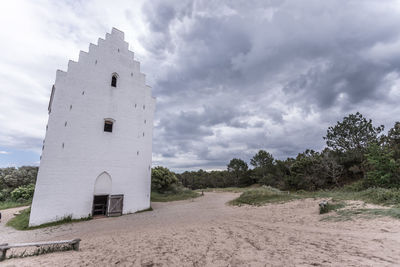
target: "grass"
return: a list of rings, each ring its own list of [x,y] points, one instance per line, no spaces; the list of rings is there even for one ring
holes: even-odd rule
[[[379,209],[379,208],[372,209],[368,209],[362,208],[364,209],[348,209],[340,210],[336,211],[336,215],[328,216],[322,219],[322,220],[327,221],[333,220],[334,221],[344,221],[351,220],[355,217],[359,217],[367,219],[371,219],[373,218],[386,216],[398,219],[400,219],[400,209],[398,208]]]
[[[246,191],[252,190],[255,188],[253,187],[228,187],[224,188],[212,188],[198,189],[194,191],[199,192],[227,192],[238,193],[242,193]]]
[[[19,207],[23,206],[27,206],[31,205],[32,200],[28,200],[23,202],[9,201],[4,201],[0,202],[0,210],[4,210],[6,209]]]
[[[82,221],[86,221],[92,219],[90,216],[85,218],[77,219],[72,219],[72,217],[71,216],[67,216],[58,221],[42,224],[37,226],[29,227],[30,208],[29,208],[19,212],[21,213],[8,221],[6,225],[14,228],[18,230],[31,230],[35,229],[48,227],[71,223]]]
[[[345,200],[360,200],[368,203],[387,206],[392,205],[400,206],[400,189],[370,188],[365,190],[359,191],[352,191],[344,189],[324,190],[312,192],[301,191],[294,193],[302,198],[331,198],[336,201]]]
[[[245,191],[237,198],[231,201],[230,200],[230,204],[239,206],[244,204],[257,206],[269,203],[286,202],[295,199],[301,198],[297,194],[292,194],[289,192],[284,192],[274,188],[267,186],[262,186],[262,187],[251,189]]]
[[[176,192],[164,192],[166,193],[151,192],[151,201],[154,202],[167,202],[171,201],[184,200],[198,197],[201,195],[200,194],[194,191],[186,189],[187,190],[183,190]]]
[[[242,194],[237,198],[231,201],[230,204],[239,206],[244,204],[257,206],[269,203],[281,203],[291,201],[296,199],[315,198],[313,199],[326,198],[331,198],[322,213],[327,213],[331,211],[336,211],[335,215],[324,217],[323,220],[350,220],[356,216],[366,218],[371,218],[383,216],[388,216],[394,218],[400,219],[400,189],[371,188],[359,191],[350,190],[349,188],[344,188],[332,190],[323,190],[312,192],[305,191],[289,192],[284,192],[274,188],[266,186],[264,186],[257,188],[251,188],[243,189]],[[365,208],[349,209],[343,209],[346,205],[345,200],[360,200],[366,203],[376,204],[379,205],[386,206],[389,208],[381,208],[369,209]]]

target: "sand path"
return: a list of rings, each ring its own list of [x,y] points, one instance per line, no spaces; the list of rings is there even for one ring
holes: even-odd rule
[[[238,195],[231,193],[206,193],[204,197],[191,200],[166,203],[153,203],[154,211],[111,218],[95,219],[90,221],[30,231],[17,231],[4,226],[4,221],[0,225],[0,242],[21,242],[81,238],[81,250],[55,253],[28,258],[7,260],[2,263],[6,266],[147,266],[396,266],[400,265],[400,220],[388,218],[379,218],[371,220],[361,219],[344,222],[320,221],[321,215],[318,214],[318,200],[307,199],[281,204],[271,204],[261,207],[231,207],[225,203]]]

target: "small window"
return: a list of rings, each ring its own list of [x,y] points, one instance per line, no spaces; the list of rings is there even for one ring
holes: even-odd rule
[[[105,120],[104,127],[104,132],[112,132],[113,128],[113,121],[109,120]]]
[[[111,84],[112,87],[117,87],[117,76],[115,73],[112,77]]]

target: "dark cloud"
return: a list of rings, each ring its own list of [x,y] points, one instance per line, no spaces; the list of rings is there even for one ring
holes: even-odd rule
[[[384,6],[374,1],[292,1],[196,1],[148,2],[143,9],[151,32],[150,36],[155,36],[155,41],[146,47],[158,61],[155,67],[148,68],[157,72],[157,77],[153,86],[155,95],[159,97],[156,116],[158,120],[154,141],[154,153],[169,159],[168,164],[174,168],[187,168],[225,166],[227,161],[233,157],[248,159],[259,149],[267,149],[277,157],[293,156],[307,148],[321,149],[324,144],[322,138],[327,128],[349,112],[366,110],[366,115],[375,115],[367,109],[373,105],[393,104],[393,97],[400,98],[400,94],[393,91],[399,83],[400,47],[400,17],[394,1],[388,1]]]

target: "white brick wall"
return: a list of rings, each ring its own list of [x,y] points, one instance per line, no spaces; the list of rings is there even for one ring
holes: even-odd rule
[[[98,45],[90,44],[88,53],[84,52],[80,53],[78,62],[69,61],[67,72],[57,71],[54,96],[52,103],[35,192],[33,200],[29,225],[33,226],[56,220],[69,215],[75,218],[85,217],[91,214],[95,183],[98,176],[105,172],[111,176],[111,194],[124,194],[123,214],[130,213],[150,207],[150,192],[153,118],[155,107],[155,100],[151,95],[151,88],[145,85],[145,75],[140,72],[140,64],[133,59],[133,52],[128,50],[128,43],[124,41],[124,33],[113,28],[111,34],[106,33],[106,40],[99,39]],[[111,118],[115,120],[112,133],[103,131],[105,118]],[[111,79],[113,72],[119,75],[116,88],[111,86]]]

